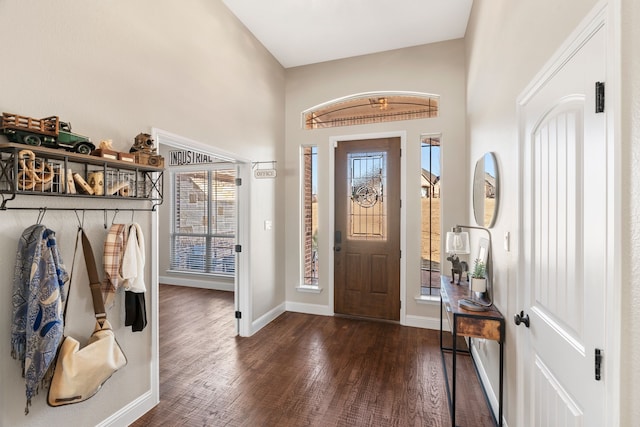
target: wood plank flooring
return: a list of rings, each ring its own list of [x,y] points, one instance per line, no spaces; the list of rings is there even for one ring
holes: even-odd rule
[[[250,338],[235,337],[232,293],[165,285],[160,285],[160,404],[135,422],[132,426],[374,426],[449,426],[450,422],[437,331],[400,326],[396,324],[344,318],[317,316],[286,312]],[[458,408],[456,419],[458,425],[472,427],[492,426],[493,422],[470,358],[458,357]]]

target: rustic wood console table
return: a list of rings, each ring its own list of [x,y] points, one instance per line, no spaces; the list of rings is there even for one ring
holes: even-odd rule
[[[441,275],[440,337],[440,345],[452,424],[455,427],[456,391],[456,361],[457,353],[463,353],[473,357],[469,350],[456,349],[456,340],[459,336],[463,337],[482,338],[497,341],[500,347],[498,417],[495,424],[502,426],[503,410],[503,383],[505,324],[505,320],[502,314],[493,306],[489,307],[486,311],[472,311],[459,307],[459,300],[471,297],[468,285],[458,285],[450,283],[450,278]],[[445,310],[453,338],[451,347],[443,347],[443,319]],[[445,352],[452,352],[452,386],[450,389],[445,358]]]

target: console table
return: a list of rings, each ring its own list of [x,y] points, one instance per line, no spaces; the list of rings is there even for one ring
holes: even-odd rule
[[[504,356],[505,320],[502,314],[493,305],[485,311],[472,311],[459,307],[459,300],[471,297],[468,285],[458,285],[450,283],[449,277],[441,276],[440,336],[440,346],[452,424],[452,427],[456,427],[455,419],[456,401],[456,359],[458,353],[463,353],[473,357],[469,350],[456,349],[456,337],[463,337],[482,338],[497,341],[500,347],[499,388],[499,413],[496,421],[497,425],[502,426],[503,412],[503,378]],[[445,310],[453,339],[452,347],[443,347],[443,319]],[[445,358],[445,352],[452,352],[452,386],[450,389]]]

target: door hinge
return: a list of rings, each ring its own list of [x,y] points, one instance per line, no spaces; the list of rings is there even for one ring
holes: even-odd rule
[[[596,348],[595,351],[595,378],[596,382],[601,380],[601,375],[602,353],[603,353],[601,349]]]
[[[236,253],[238,253],[242,252],[242,246],[240,245],[235,245],[235,248],[234,249]]]
[[[595,113],[603,113],[605,110],[605,82],[595,82]]]
[[[236,178],[235,181],[235,185],[237,186],[241,186],[242,184],[242,179],[240,178]]]
[[[236,319],[240,319],[242,318],[241,313],[240,311],[235,311],[235,317]]]

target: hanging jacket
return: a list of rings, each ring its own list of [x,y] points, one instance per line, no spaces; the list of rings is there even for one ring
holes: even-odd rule
[[[132,326],[132,332],[142,331],[147,325],[145,296],[146,288],[144,281],[145,265],[145,249],[144,236],[140,226],[136,223],[132,223],[127,226],[125,249],[122,259],[121,271],[123,279],[123,286],[125,290],[125,326]]]

